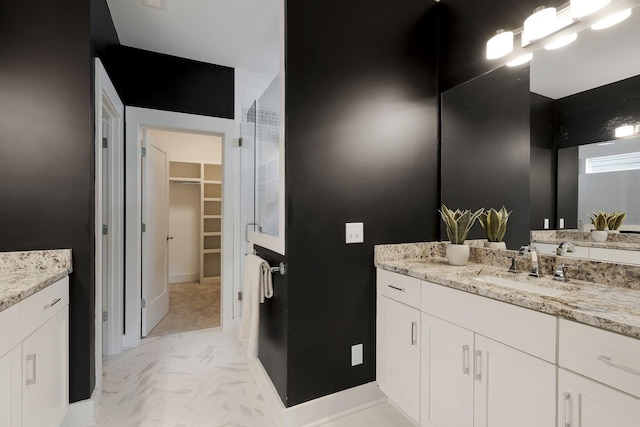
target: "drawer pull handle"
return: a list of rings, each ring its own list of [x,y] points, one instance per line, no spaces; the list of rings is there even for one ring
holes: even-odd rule
[[[31,385],[36,384],[36,354],[29,354],[26,356],[27,368],[27,372],[28,370],[29,362],[32,362],[32,369],[31,371],[32,375],[30,379],[28,372],[27,374],[26,384],[27,386]]]
[[[44,307],[45,310],[50,308],[54,306],[56,304],[61,301],[61,298],[55,298],[50,304],[46,304]]]
[[[417,322],[412,322],[411,327],[411,345],[414,346],[416,345],[417,341],[417,332],[416,334],[417,328]]]
[[[396,290],[403,292],[405,292],[407,291],[403,288],[398,287],[391,285],[387,285],[388,287],[393,289]]]
[[[565,392],[563,393],[564,403],[564,427],[571,427],[571,396],[569,392]]]
[[[621,370],[634,375],[639,376],[640,376],[640,371],[637,370],[633,368],[616,363],[612,361],[610,357],[603,355],[598,355],[597,360],[601,361],[607,365]]]
[[[469,366],[469,346],[465,344],[462,348],[462,357],[463,361],[462,366],[462,371],[463,375],[465,375],[469,374],[470,367]]]
[[[481,379],[481,372],[482,358],[482,354],[481,350],[476,350],[475,353],[474,363],[475,379],[476,380],[480,381]]]

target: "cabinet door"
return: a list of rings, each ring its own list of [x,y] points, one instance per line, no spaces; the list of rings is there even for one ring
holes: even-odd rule
[[[475,376],[475,398],[474,427],[546,427],[555,425],[555,411],[556,369],[554,365],[479,335],[476,335],[474,356]]]
[[[68,307],[65,307],[32,334],[23,341],[22,353],[23,418],[23,427],[38,427],[59,426],[65,417],[68,405]]]
[[[0,358],[0,427],[15,427],[21,425],[21,420],[22,402],[21,398],[22,394],[21,383],[21,346],[19,344]]]
[[[420,383],[420,349],[418,341],[420,324],[420,314],[418,310],[397,302],[385,297],[379,296],[378,303],[378,318],[377,329],[378,333],[377,348],[377,377],[380,388],[395,405],[416,421],[419,419]]]
[[[422,313],[421,320],[421,404],[420,419],[422,427],[468,427],[473,425],[473,394],[474,388],[472,358],[474,351],[474,336],[473,332],[432,316]]]
[[[640,427],[640,400],[619,391],[560,368],[558,380],[558,426],[565,427],[600,427],[604,426],[627,427]]]

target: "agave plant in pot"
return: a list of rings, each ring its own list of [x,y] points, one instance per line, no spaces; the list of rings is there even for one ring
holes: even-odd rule
[[[607,225],[610,233],[619,233],[619,230],[623,222],[626,217],[626,213],[622,212],[614,212],[609,214]]]
[[[594,226],[594,230],[591,231],[592,239],[597,242],[603,242],[607,241],[608,233],[606,230],[607,226],[608,226],[609,214],[604,212],[593,212],[587,216],[591,221],[592,225]]]
[[[503,240],[506,230],[508,219],[512,211],[507,212],[506,208],[504,206],[499,210],[497,211],[493,208],[483,211],[479,217],[478,220],[484,231],[488,241],[483,246],[494,249],[506,249],[506,245]]]
[[[485,209],[482,208],[473,213],[469,210],[462,211],[458,209],[454,211],[448,208],[443,204],[439,212],[446,227],[448,237],[451,243],[446,246],[446,255],[450,265],[465,265],[469,257],[469,247],[464,243],[469,231],[475,222]]]

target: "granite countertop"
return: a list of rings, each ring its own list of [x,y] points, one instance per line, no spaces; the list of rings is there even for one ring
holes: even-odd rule
[[[71,249],[57,250],[12,252],[0,252],[0,312],[18,303],[28,297],[63,278],[72,272]]]
[[[508,273],[506,268],[477,263],[468,263],[465,267],[450,266],[445,257],[434,255],[428,257],[380,260],[376,260],[376,267],[414,277],[423,280],[549,314],[636,338],[640,338],[640,291],[632,288],[618,287],[571,279],[571,270],[568,270],[569,282],[556,282],[548,275],[538,278],[528,276],[528,272],[514,274]],[[476,276],[494,276],[512,279],[523,283],[558,289],[553,297],[525,290],[514,289],[473,280]]]
[[[591,233],[577,230],[532,230],[530,233],[530,240],[535,243],[544,243],[558,245],[565,241],[571,241],[575,246],[625,250],[636,251],[640,251],[640,234],[634,233],[615,233],[609,234],[606,242],[595,242],[591,237]]]

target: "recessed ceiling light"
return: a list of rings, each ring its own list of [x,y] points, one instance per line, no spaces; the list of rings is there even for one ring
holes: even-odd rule
[[[158,9],[165,10],[164,0],[141,0],[143,5],[146,6]]]

